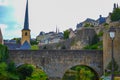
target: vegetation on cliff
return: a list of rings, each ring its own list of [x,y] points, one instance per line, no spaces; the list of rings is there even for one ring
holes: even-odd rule
[[[71,31],[67,30],[65,31],[64,32],[64,39],[68,39],[69,37],[70,32]]]
[[[113,13],[111,15],[111,21],[119,21],[120,19],[120,8],[115,8],[117,9],[114,9]]]

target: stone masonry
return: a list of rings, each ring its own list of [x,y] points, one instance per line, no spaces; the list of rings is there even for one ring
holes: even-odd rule
[[[84,65],[88,66],[94,70],[96,73],[97,71],[99,78],[103,73],[103,51],[95,50],[40,50],[36,51],[22,50],[12,50],[10,51],[9,52],[9,61],[14,61],[17,66],[19,66],[26,63],[34,65],[41,68],[45,71],[48,76],[50,80],[61,80],[67,70],[77,65]]]

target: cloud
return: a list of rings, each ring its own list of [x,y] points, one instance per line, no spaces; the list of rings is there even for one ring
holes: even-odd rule
[[[6,0],[0,0],[0,5],[4,6],[8,6],[8,1]]]
[[[14,12],[15,12],[13,7],[8,5],[7,4],[9,3],[2,1],[4,2],[0,1],[0,26],[2,30],[3,34],[3,38],[6,38],[4,39],[8,38],[8,39],[15,36],[19,34],[20,33],[17,33],[20,28],[20,26],[16,20],[15,15],[14,17]]]

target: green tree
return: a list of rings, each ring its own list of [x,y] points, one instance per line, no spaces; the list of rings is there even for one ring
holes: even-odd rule
[[[8,57],[8,48],[5,46],[0,44],[0,62],[6,62],[6,61]]]
[[[47,80],[48,77],[47,76],[44,71],[38,68],[34,68],[34,70],[30,77],[27,77],[26,80]]]
[[[0,65],[0,80],[8,80],[10,78],[8,78],[7,65],[5,62],[1,62]]]
[[[64,39],[68,39],[69,37],[70,32],[71,31],[67,30],[65,31],[64,32]]]
[[[111,21],[116,21],[120,20],[120,8],[116,8],[111,15],[110,19],[111,17]]]
[[[17,41],[15,42],[20,44],[21,42],[21,38],[14,38],[11,40],[15,40]]]
[[[30,41],[31,45],[38,45],[38,44],[37,40],[32,40]]]
[[[19,66],[17,69],[17,73],[19,74],[20,78],[20,80],[24,80],[28,77],[30,77],[33,71],[34,67],[33,66],[28,64],[26,64]]]

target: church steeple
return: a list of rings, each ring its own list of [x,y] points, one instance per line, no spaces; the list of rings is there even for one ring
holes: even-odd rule
[[[22,34],[21,45],[23,45],[26,41],[29,45],[30,43],[30,38],[31,38],[29,26],[29,22],[28,9],[28,0],[27,0],[26,5],[25,18],[24,24],[24,28],[22,30]]]
[[[28,8],[28,0],[27,0],[26,5],[25,17],[24,24],[24,29],[22,30],[29,30],[29,21]]]

